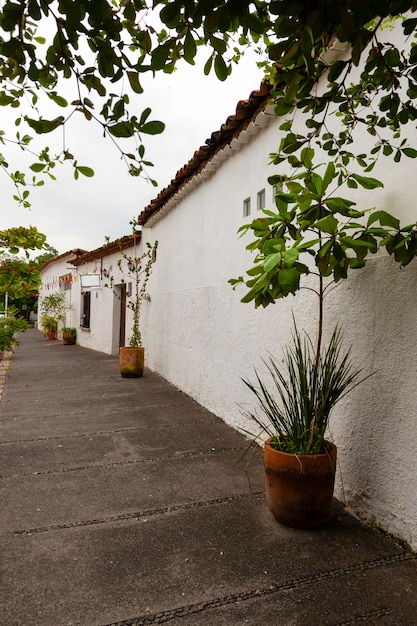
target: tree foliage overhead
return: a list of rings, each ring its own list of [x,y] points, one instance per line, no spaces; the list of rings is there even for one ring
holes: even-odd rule
[[[147,165],[143,135],[161,132],[164,124],[150,119],[151,110],[145,105],[140,114],[130,100],[143,92],[142,77],[144,73],[173,72],[180,60],[194,65],[198,51],[205,55],[204,73],[214,71],[220,80],[225,80],[248,45],[260,47],[266,54],[265,73],[274,86],[271,93],[277,116],[282,117],[279,144],[271,160],[283,170],[270,181],[285,187],[277,198],[277,212],[249,226],[256,234],[257,267],[262,266],[262,280],[249,285],[255,302],[264,304],[298,288],[299,277],[307,266],[298,262],[301,251],[311,255],[321,276],[332,275],[335,280],[345,276],[346,269],[361,266],[367,255],[382,245],[405,266],[417,253],[415,226],[401,227],[389,213],[368,214],[367,226],[358,230],[355,222],[367,209],[350,204],[339,192],[342,187],[374,189],[382,184],[369,174],[381,156],[393,158],[394,162],[417,156],[417,149],[408,143],[406,128],[417,123],[417,66],[417,0],[247,0],[235,1],[155,0],[149,5],[143,0],[9,0],[2,3],[0,21],[0,104],[16,110],[16,129],[14,139],[5,130],[0,133],[2,144],[12,141],[38,155],[32,166],[32,184],[41,184],[43,175],[50,175],[57,160],[71,160],[76,176],[93,174],[88,166],[81,166],[65,146],[59,156],[51,155],[48,147],[36,151],[32,147],[33,135],[42,135],[64,128],[72,115],[82,115],[87,121],[96,120],[104,133],[119,146],[132,175],[142,175]],[[0,157],[2,166],[18,187],[30,183],[24,173],[10,169],[5,157]],[[265,275],[282,269],[283,293],[272,291]],[[365,153],[355,151],[357,137],[365,131],[373,140],[373,148]],[[43,94],[57,109],[53,116],[43,117],[39,99]],[[315,232],[316,247],[303,248],[303,231]],[[62,92],[63,81],[73,81],[74,96],[67,101]],[[318,152],[327,154],[335,169],[312,161]],[[134,143],[134,149],[120,147],[125,139]],[[29,102],[31,113],[23,113],[22,102]],[[19,197],[27,205],[27,189]],[[389,37],[391,27],[396,27],[396,38]],[[294,124],[301,114],[304,125]]]
[[[32,184],[41,184],[43,175],[51,175],[56,160],[71,160],[76,174],[93,175],[90,167],[78,165],[76,159],[64,145],[60,155],[51,155],[48,147],[38,150],[32,148],[33,134],[46,134],[63,127],[74,113],[99,122],[105,134],[114,140],[134,139],[135,150],[121,150],[132,175],[142,175],[145,166],[143,135],[162,132],[164,123],[150,120],[150,110],[146,105],[140,114],[129,109],[131,95],[142,93],[141,77],[146,72],[173,72],[180,59],[193,65],[199,48],[205,55],[205,74],[213,70],[220,80],[225,80],[247,45],[257,45],[268,53],[267,73],[277,84],[277,113],[288,113],[295,106],[306,109],[315,120],[310,131],[316,132],[321,123],[317,116],[325,113],[329,102],[338,101],[348,137],[352,127],[358,120],[362,107],[379,97],[379,101],[372,116],[365,119],[365,123],[376,132],[381,125],[396,127],[417,116],[412,101],[416,93],[416,82],[414,36],[416,21],[412,14],[403,21],[404,37],[412,42],[406,57],[396,46],[381,43],[379,36],[384,21],[416,9],[416,2],[409,0],[338,0],[273,0],[269,2],[242,0],[238,2],[155,0],[151,5],[142,0],[8,0],[1,3],[0,26],[0,105],[16,109],[16,132],[13,137],[3,128],[0,137],[2,143],[12,142],[37,154],[37,160],[32,165]],[[348,57],[333,64],[328,76],[329,90],[318,97],[314,92],[315,83],[329,69],[321,56],[335,37],[351,46]],[[363,76],[355,88],[350,86],[349,75],[351,68],[358,65],[365,52],[368,58]],[[23,172],[11,170],[4,155],[1,164],[17,185],[29,183]],[[42,94],[56,107],[56,114],[46,117],[38,107]],[[63,80],[72,80],[73,97],[68,101],[62,93]],[[408,81],[407,97],[401,98],[397,91],[402,77]],[[334,151],[345,138],[330,137],[325,144]],[[299,140],[290,136],[285,147],[293,149]],[[30,105],[30,113],[22,111],[23,101]],[[26,195],[20,199],[28,203]]]

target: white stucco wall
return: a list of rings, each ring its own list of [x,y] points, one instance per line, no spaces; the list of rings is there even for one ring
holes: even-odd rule
[[[241,378],[253,378],[253,368],[262,369],[262,360],[271,352],[279,358],[290,336],[293,312],[299,326],[314,336],[317,319],[317,303],[313,294],[306,290],[261,310],[240,302],[244,289],[233,291],[227,280],[242,275],[252,264],[252,255],[244,249],[251,236],[239,240],[236,230],[255,216],[257,192],[265,187],[267,208],[273,208],[272,191],[266,179],[277,170],[269,164],[269,156],[279,145],[279,121],[262,117],[258,124],[267,125],[257,130],[253,127],[219,157],[210,175],[203,174],[200,185],[190,185],[173,209],[143,230],[143,242],[159,240],[157,260],[148,287],[151,300],[144,303],[141,326],[146,353],[146,365],[161,374],[234,427],[254,428],[242,418],[239,406],[253,401]],[[366,268],[355,272],[333,290],[326,301],[325,318],[328,335],[336,323],[342,325],[346,346],[352,345],[352,358],[363,367],[364,374],[374,374],[337,406],[331,421],[330,435],[337,445],[339,462],[336,494],[353,512],[402,538],[417,551],[417,426],[416,421],[417,391],[417,315],[415,311],[415,296],[417,285],[417,261],[401,271],[391,258],[381,256],[370,259]],[[399,165],[382,158],[371,175],[384,180],[384,189],[350,192],[361,208],[377,206],[398,216],[405,224],[416,220],[417,177],[413,160],[403,158]],[[90,331],[77,330],[80,345],[112,354],[118,352],[119,303],[103,280],[99,288],[92,289]],[[78,273],[117,272],[117,253],[78,268]],[[72,293],[71,325],[79,327],[80,283],[75,282]],[[253,200],[250,218],[243,218],[243,200],[249,197]],[[368,151],[365,132],[355,147]],[[128,309],[126,325],[128,342],[131,315]],[[417,143],[410,131],[410,146]],[[52,273],[59,276],[62,269],[56,267]]]
[[[307,291],[278,302],[264,310],[240,302],[243,291],[233,291],[227,280],[244,273],[251,265],[251,257],[245,249],[245,241],[235,235],[239,226],[249,220],[242,217],[243,199],[252,197],[252,219],[256,210],[256,193],[265,186],[268,206],[272,206],[272,191],[266,180],[275,171],[268,164],[270,154],[279,144],[278,122],[274,120],[268,127],[252,137],[210,177],[183,197],[176,207],[143,232],[148,241],[159,240],[158,258],[149,287],[151,297],[145,329],[147,364],[235,427],[246,426],[238,405],[253,402],[240,377],[250,377],[269,351],[279,356],[290,335],[293,311],[299,325],[314,334],[317,311],[314,296]],[[390,258],[372,259],[366,269],[355,272],[329,296],[326,306],[326,325],[331,329],[337,321],[342,325],[347,345],[352,344],[353,358],[363,365],[365,373],[376,372],[336,408],[331,425],[331,434],[339,450],[339,469],[336,493],[350,509],[368,520],[373,520],[417,548],[417,493],[414,486],[417,476],[417,430],[415,410],[417,403],[417,358],[415,354],[417,327],[414,299],[417,283],[417,263],[401,271]],[[408,221],[415,221],[415,162],[406,159],[398,166],[386,159],[372,175],[385,179],[385,189],[366,193],[366,206],[380,205]]]
[[[121,284],[123,280],[128,284],[132,280],[126,269],[126,262],[121,256],[119,251],[112,254],[107,254],[94,260],[77,267],[79,280],[82,274],[98,274],[100,278],[100,286],[87,288],[91,292],[90,329],[80,328],[78,330],[79,345],[113,355],[119,354],[119,337],[121,306],[119,297]],[[131,333],[132,321],[132,311],[127,305],[126,309],[125,338],[125,345],[128,345]],[[141,243],[135,251],[133,247],[125,249],[124,253],[133,257],[140,254]],[[81,304],[82,288],[80,283],[79,288],[79,313]],[[142,309],[146,316],[147,301],[144,301]],[[114,288],[110,288],[110,276],[113,277]],[[120,259],[122,263],[121,268],[117,265]]]
[[[126,269],[126,262],[118,251],[111,254],[104,253],[89,261],[75,267],[69,262],[74,259],[74,254],[70,254],[60,257],[48,264],[42,273],[42,286],[40,292],[39,306],[43,296],[56,292],[64,292],[71,307],[65,323],[59,323],[59,330],[65,325],[77,328],[77,343],[81,346],[114,355],[119,354],[119,338],[121,311],[120,294],[122,280],[128,284],[132,281]],[[90,328],[85,328],[80,325],[80,320],[82,309],[82,297],[84,292],[90,292]],[[125,313],[125,346],[129,343],[132,325],[132,310],[127,306]],[[99,277],[99,285],[92,287],[83,287],[82,282],[82,275],[94,275]],[[132,247],[124,250],[126,256],[140,256],[143,244],[139,244],[136,248]],[[72,277],[71,289],[65,290],[62,276],[71,273]],[[148,305],[148,301],[144,300],[142,307],[142,315],[146,317]],[[114,289],[110,288],[110,275],[113,279]],[[121,259],[121,266],[117,265]]]
[[[38,306],[38,323],[40,327],[41,307],[42,299],[46,296],[52,293],[65,293],[66,299],[70,308],[66,316],[65,322],[58,322],[58,331],[65,326],[70,327],[78,327],[77,309],[78,305],[78,295],[77,274],[73,266],[69,262],[74,256],[74,254],[67,254],[48,264],[41,273],[42,283],[39,293]],[[71,274],[72,282],[64,282],[63,277]]]

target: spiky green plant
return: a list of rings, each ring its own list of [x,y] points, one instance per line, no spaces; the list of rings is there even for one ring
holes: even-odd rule
[[[350,349],[342,354],[342,339],[340,329],[336,327],[327,346],[317,353],[308,334],[302,336],[294,323],[292,342],[285,351],[283,366],[272,356],[264,362],[271,379],[271,386],[266,385],[259,374],[255,369],[256,381],[255,385],[247,379],[243,381],[256,397],[258,402],[254,409],[242,410],[244,415],[254,421],[260,430],[255,439],[263,435],[272,438],[271,444],[274,448],[285,452],[299,454],[316,454],[325,452],[325,435],[332,409],[344,396],[365,379],[360,377],[361,370],[353,367],[350,358]]]

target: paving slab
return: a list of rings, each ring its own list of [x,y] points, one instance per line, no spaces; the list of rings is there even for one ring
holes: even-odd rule
[[[177,626],[334,626],[357,624],[412,626],[417,623],[417,561],[411,551],[356,520],[335,500],[331,520],[315,531],[301,531],[278,525],[265,504],[261,450],[248,463],[241,457],[247,446],[246,438],[156,374],[147,370],[140,380],[120,379],[117,358],[56,341],[48,342],[37,330],[26,331],[8,366],[0,409],[0,626],[127,626],[168,623]]]

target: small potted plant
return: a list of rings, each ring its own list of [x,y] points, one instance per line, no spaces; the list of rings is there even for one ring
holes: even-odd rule
[[[55,317],[43,315],[40,320],[41,328],[43,333],[47,336],[48,340],[55,340],[57,332],[58,321]]]
[[[155,241],[153,245],[147,242],[145,252],[139,257],[138,245],[142,235],[136,232],[137,222],[133,219],[130,223],[133,229],[131,253],[127,253],[124,249],[120,248],[120,257],[116,263],[121,275],[121,288],[125,290],[127,307],[132,311],[132,324],[129,345],[120,347],[119,355],[121,376],[125,378],[138,378],[144,375],[144,350],[140,328],[140,321],[141,307],[146,295],[146,287],[152,271],[152,267],[156,260],[158,241]],[[115,295],[120,298],[119,294],[113,289],[115,282],[114,276],[109,276],[110,283],[105,285],[112,288]],[[132,283],[132,291],[127,290],[127,283]]]
[[[62,340],[64,345],[74,345],[76,342],[76,328],[72,327],[64,327],[61,331]]]

